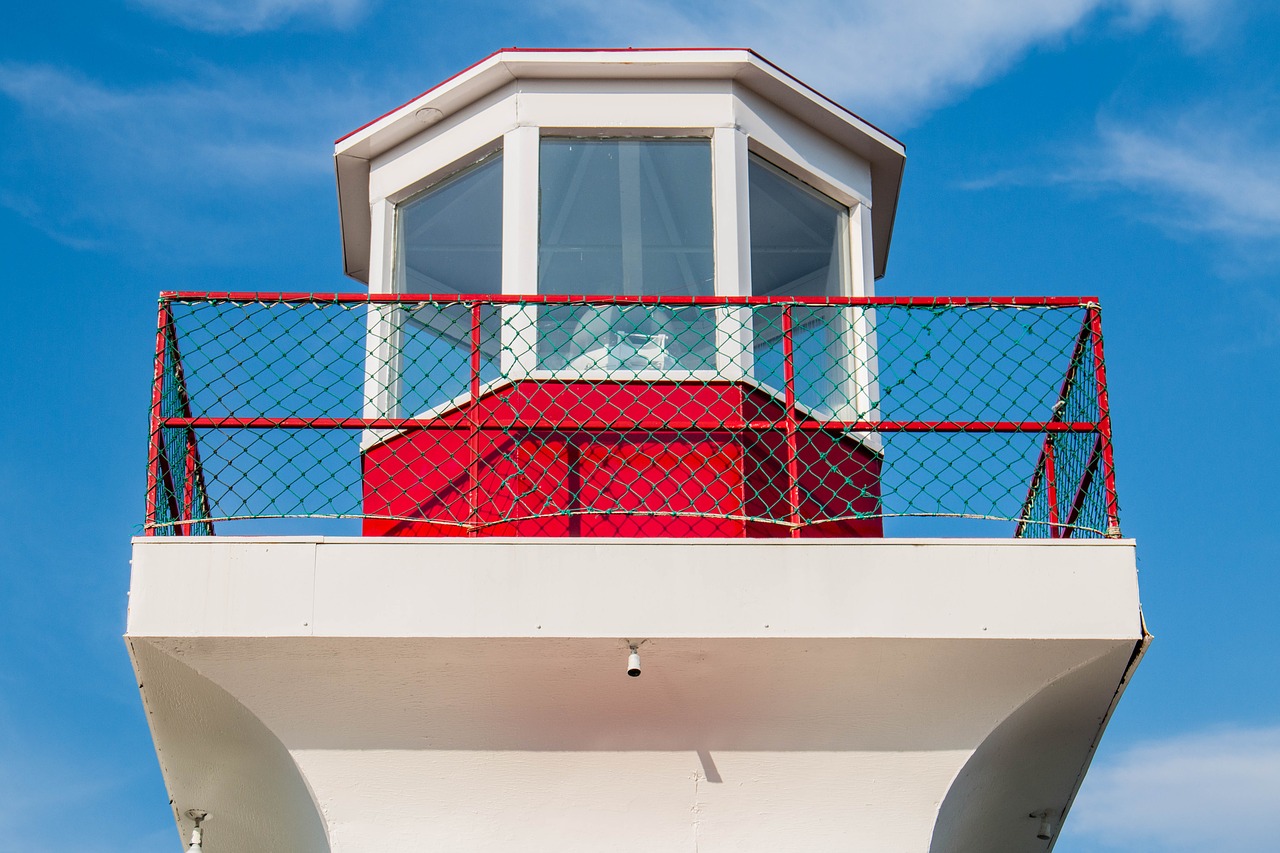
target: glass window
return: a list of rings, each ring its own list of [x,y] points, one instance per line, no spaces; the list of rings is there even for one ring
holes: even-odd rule
[[[748,167],[751,253],[752,291],[753,295],[830,296],[844,295],[847,213],[845,207],[752,154]]]
[[[403,294],[492,294],[501,293],[503,160],[500,152],[453,175],[396,207],[395,289]],[[468,377],[471,340],[471,313],[468,305],[428,303],[404,308],[383,307],[398,330],[396,348],[401,371],[399,411],[421,412],[467,390],[465,385],[454,388],[446,377]],[[495,333],[497,313],[486,309],[481,343],[482,373],[486,378],[495,371],[499,347]]]
[[[848,208],[752,154],[748,165],[752,295],[810,298],[848,295]],[[853,394],[853,370],[851,360],[852,308],[794,306],[792,312],[796,396],[799,402],[816,413],[828,415],[846,411]],[[753,310],[753,370],[757,379],[777,389],[783,388],[782,308],[763,305]]]
[[[545,139],[541,141],[539,224],[539,293],[570,295],[648,295],[708,296],[714,293],[710,140],[598,139]],[[714,365],[714,310],[696,307],[642,306],[568,306],[539,312],[538,359],[540,367],[555,369],[697,369]]]
[[[397,207],[396,288],[399,292],[441,294],[451,293],[488,294],[501,292],[502,202],[502,158],[497,154],[434,185],[419,195]]]

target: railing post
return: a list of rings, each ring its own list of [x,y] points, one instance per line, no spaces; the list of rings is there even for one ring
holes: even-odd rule
[[[173,490],[173,505],[176,509],[174,521],[181,519],[186,523],[175,524],[173,529],[176,535],[195,536],[196,525],[194,521],[197,510],[206,519],[210,516],[203,480],[203,468],[200,462],[196,431],[194,427],[187,426],[183,428],[184,463],[181,475],[182,498],[179,503],[177,496],[178,486],[177,474],[173,470],[171,461],[162,466],[162,475],[167,475]],[[183,417],[190,419],[193,413],[186,383],[176,327],[171,315],[165,327],[167,361],[175,395]],[[206,522],[208,534],[212,535],[212,522]],[[197,490],[199,494],[199,505],[197,505]],[[163,449],[167,456],[168,445]]]
[[[1044,455],[1044,471],[1046,492],[1047,518],[1049,529],[1049,538],[1057,537],[1060,532],[1065,533],[1065,530],[1059,532],[1059,519],[1057,485],[1055,467],[1054,437],[1051,432],[1045,436]]]
[[[163,390],[167,344],[166,336],[170,322],[170,308],[168,300],[163,297],[159,300],[151,405],[146,510],[144,525],[144,536],[156,536],[156,528],[160,486],[162,482],[161,461],[163,453],[163,443],[161,430]]]
[[[788,303],[783,305],[781,318],[783,338],[785,403],[786,407],[785,424],[787,449],[786,462],[789,507],[790,511],[791,537],[796,538],[800,537],[800,502],[798,480],[799,473],[798,467],[797,425],[792,305]]]
[[[1098,410],[1098,424],[1101,448],[1101,462],[1103,471],[1107,521],[1105,534],[1109,538],[1119,538],[1121,534],[1118,513],[1118,501],[1116,493],[1112,440],[1112,430],[1103,349],[1100,306],[1094,302],[1088,308],[1091,333],[1093,344],[1095,376]]]
[[[183,497],[181,505],[181,517],[185,522],[176,526],[178,535],[190,536],[194,533],[195,493],[195,485],[198,474],[197,463],[195,452],[195,431],[187,428],[184,438],[185,452],[183,478]]]
[[[479,518],[480,460],[478,407],[480,395],[482,303],[477,301],[471,304],[470,365],[470,405],[468,411],[468,513],[467,528],[469,537],[478,535]]]

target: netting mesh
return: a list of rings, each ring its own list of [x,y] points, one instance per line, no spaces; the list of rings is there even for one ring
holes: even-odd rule
[[[1098,306],[1078,300],[487,298],[179,295],[161,299],[146,530],[158,534],[260,533],[266,520],[309,519],[289,531],[328,532],[319,519],[343,520],[372,535],[869,536],[930,531],[904,519],[968,518],[1028,538],[1118,535]]]

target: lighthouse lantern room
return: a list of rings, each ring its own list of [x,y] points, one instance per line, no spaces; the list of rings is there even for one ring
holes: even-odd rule
[[[365,415],[470,421],[474,431],[409,429],[370,434],[363,449],[365,532],[374,535],[468,535],[876,536],[880,446],[873,436],[846,427],[872,414],[876,394],[869,356],[871,316],[825,299],[869,296],[886,258],[904,157],[900,143],[749,53],[728,51],[637,52],[618,62],[593,52],[507,51],[466,71],[337,143],[346,267],[376,294],[422,295],[422,302],[389,304],[371,325]],[[421,372],[424,351],[435,361],[474,361],[473,388],[453,387]],[[798,297],[815,301],[795,307],[774,300]],[[497,297],[467,305],[464,295]]]

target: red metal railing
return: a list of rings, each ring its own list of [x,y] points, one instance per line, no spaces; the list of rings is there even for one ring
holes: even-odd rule
[[[196,427],[181,422],[194,420],[170,304],[162,300],[159,311],[151,407],[151,440],[148,458],[147,518],[153,525],[156,519],[169,518],[175,535],[212,534],[213,528],[204,471],[200,461]]]
[[[956,516],[1013,522],[1017,536],[1120,535],[1100,315],[1096,299],[1070,297],[875,297],[871,298],[452,296],[268,293],[165,293],[161,299],[152,405],[146,533],[212,533],[213,522],[290,517],[363,519],[366,531],[450,535],[571,533],[591,518],[732,520],[737,527],[688,525],[686,535],[879,535],[883,519]],[[667,318],[658,339],[696,337],[690,324],[669,319],[679,310],[712,314],[715,335],[753,336],[749,355],[728,355],[718,337],[710,354],[616,370],[574,369],[563,355],[556,369],[542,369],[535,333],[516,329],[519,311],[631,311],[651,324],[660,310]],[[582,453],[600,455],[602,446],[659,450],[691,441],[690,436],[712,436],[665,468],[634,463],[632,492],[586,503],[555,497],[583,473]],[[331,505],[319,507],[297,482],[277,483],[271,465],[280,455],[269,442],[243,436],[287,432],[360,435],[358,483],[322,452],[281,461],[306,472]],[[700,504],[677,492],[708,484],[677,468],[712,451],[735,464],[737,494]],[[417,403],[393,392],[410,368],[431,377]],[[542,482],[527,485],[536,467],[523,457],[556,447]],[[893,447],[894,435],[935,441],[932,455]],[[485,486],[510,488],[518,479],[529,494],[503,505]],[[661,525],[598,526],[599,530],[650,535]],[[1000,435],[1008,441],[983,453],[956,450]],[[455,507],[418,493],[432,490],[462,494]],[[1013,439],[1022,435],[1040,442],[1033,463]],[[586,410],[577,399],[608,400],[630,402]],[[324,352],[309,360],[296,354],[317,340]],[[569,493],[601,487],[594,479],[567,489]],[[212,449],[213,472],[201,459],[201,445]],[[665,405],[678,386],[684,408]],[[436,401],[452,384],[465,394]],[[953,496],[966,490],[982,493],[981,500]],[[1017,480],[1026,495],[1010,505]],[[354,486],[362,492],[357,506],[348,499]],[[639,496],[663,493],[664,505]]]

